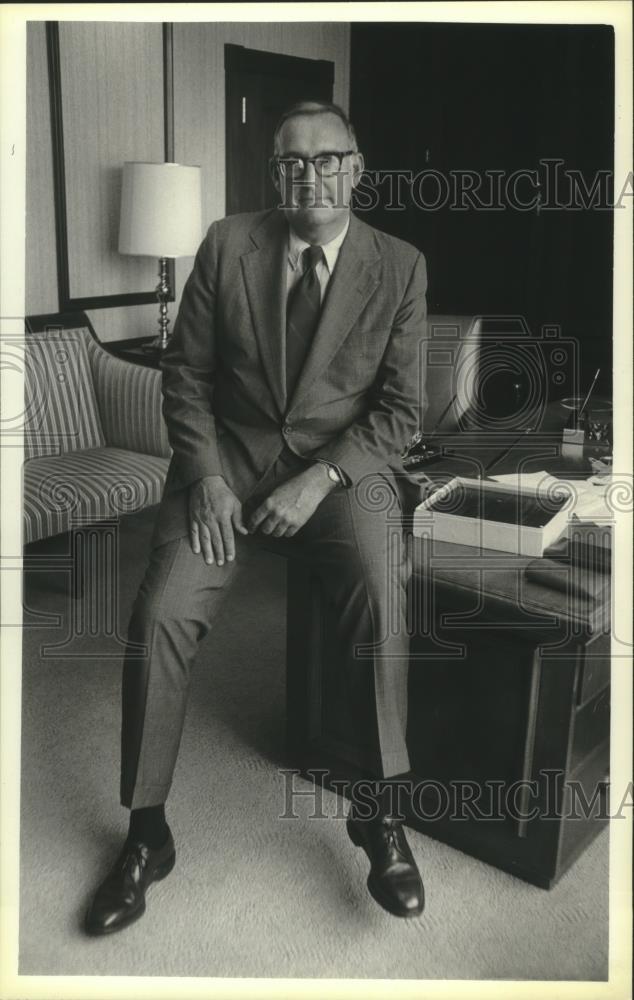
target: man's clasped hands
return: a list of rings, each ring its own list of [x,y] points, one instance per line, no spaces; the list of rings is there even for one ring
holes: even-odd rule
[[[235,533],[246,535],[258,532],[278,538],[293,536],[307,522],[323,499],[335,486],[329,478],[324,464],[316,463],[279,486],[251,513],[244,524],[242,504],[221,475],[204,477],[191,486],[189,494],[190,541],[193,553],[202,555],[206,563],[222,565],[235,559]]]

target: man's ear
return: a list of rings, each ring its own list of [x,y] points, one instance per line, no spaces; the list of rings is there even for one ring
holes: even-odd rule
[[[359,153],[355,153],[353,159],[352,182],[352,188],[356,187],[359,183],[365,167],[363,154]]]

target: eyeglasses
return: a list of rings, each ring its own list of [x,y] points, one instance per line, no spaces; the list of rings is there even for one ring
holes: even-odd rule
[[[273,157],[272,160],[278,168],[283,177],[289,176],[295,178],[303,175],[308,163],[312,163],[318,176],[332,176],[341,171],[343,159],[356,151],[347,149],[347,151],[337,152],[326,151],[314,157],[296,157],[292,156],[280,157]]]

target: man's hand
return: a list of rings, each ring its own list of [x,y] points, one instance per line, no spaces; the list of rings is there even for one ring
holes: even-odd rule
[[[190,539],[193,552],[198,555],[201,551],[206,563],[223,565],[225,560],[232,561],[235,557],[235,547],[234,530],[244,535],[249,534],[242,520],[242,511],[240,502],[222,476],[215,475],[203,478],[192,485],[189,492]]]
[[[275,537],[291,537],[307,522],[325,496],[337,486],[329,478],[326,466],[322,463],[318,463],[276,488],[254,512],[247,523],[250,532],[260,531],[265,534]]]

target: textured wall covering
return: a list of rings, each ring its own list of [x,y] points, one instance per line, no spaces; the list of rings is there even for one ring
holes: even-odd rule
[[[228,43],[305,58],[329,60],[335,63],[334,100],[347,109],[349,97],[350,29],[347,23],[263,23],[174,24],[175,140],[176,155],[180,162],[201,165],[202,171],[203,226],[222,217],[225,211],[225,97],[224,45]],[[191,267],[191,261],[178,261],[176,265],[180,288]]]
[[[26,115],[27,137],[26,216],[26,314],[56,312],[58,307],[55,237],[54,194],[45,27],[44,23],[32,22],[27,27],[27,94]]]
[[[59,25],[62,106],[64,121],[64,160],[65,164],[70,292],[72,298],[109,295],[152,290],[156,284],[156,264],[147,258],[123,256],[118,253],[119,210],[121,187],[121,164],[126,161],[161,161],[164,155],[163,108],[162,30],[160,24],[85,23],[71,22]]]
[[[177,156],[185,163],[200,164],[203,169],[203,212],[209,223],[225,214],[225,96],[224,45],[228,43],[306,58],[330,60],[335,63],[334,99],[347,108],[349,81],[349,29],[347,24],[294,23],[282,24],[235,24],[178,24],[174,26],[175,112],[175,141]]]
[[[120,265],[112,245],[118,222],[118,200],[115,162],[121,159],[161,159],[162,147],[162,79],[159,24],[93,24],[61,24],[60,36],[65,140],[70,171],[67,180],[77,198],[69,200],[69,252],[72,294],[103,294],[112,291],[146,290],[157,281],[149,262],[127,263],[121,288],[113,288]],[[342,23],[176,23],[174,29],[175,160],[203,167],[203,226],[224,215],[225,198],[224,43],[315,59],[327,59],[335,62],[335,99],[347,108],[349,84],[349,25]],[[29,23],[28,40],[26,312],[34,314],[58,311],[53,185],[46,48],[44,23]],[[151,305],[89,310],[89,315],[99,337],[106,341],[155,334],[157,309]],[[172,321],[192,260],[177,261],[177,302],[169,307]],[[96,227],[91,229],[87,222],[91,194],[97,202]],[[149,275],[139,288],[128,288],[128,276],[135,285],[134,267]],[[106,244],[103,261],[94,253],[99,241]],[[118,75],[112,68],[121,58],[127,69]],[[137,78],[144,82],[138,93],[132,83]],[[71,49],[78,58],[74,65],[68,55]],[[152,155],[142,151],[149,143]],[[150,100],[156,87],[156,102]]]

